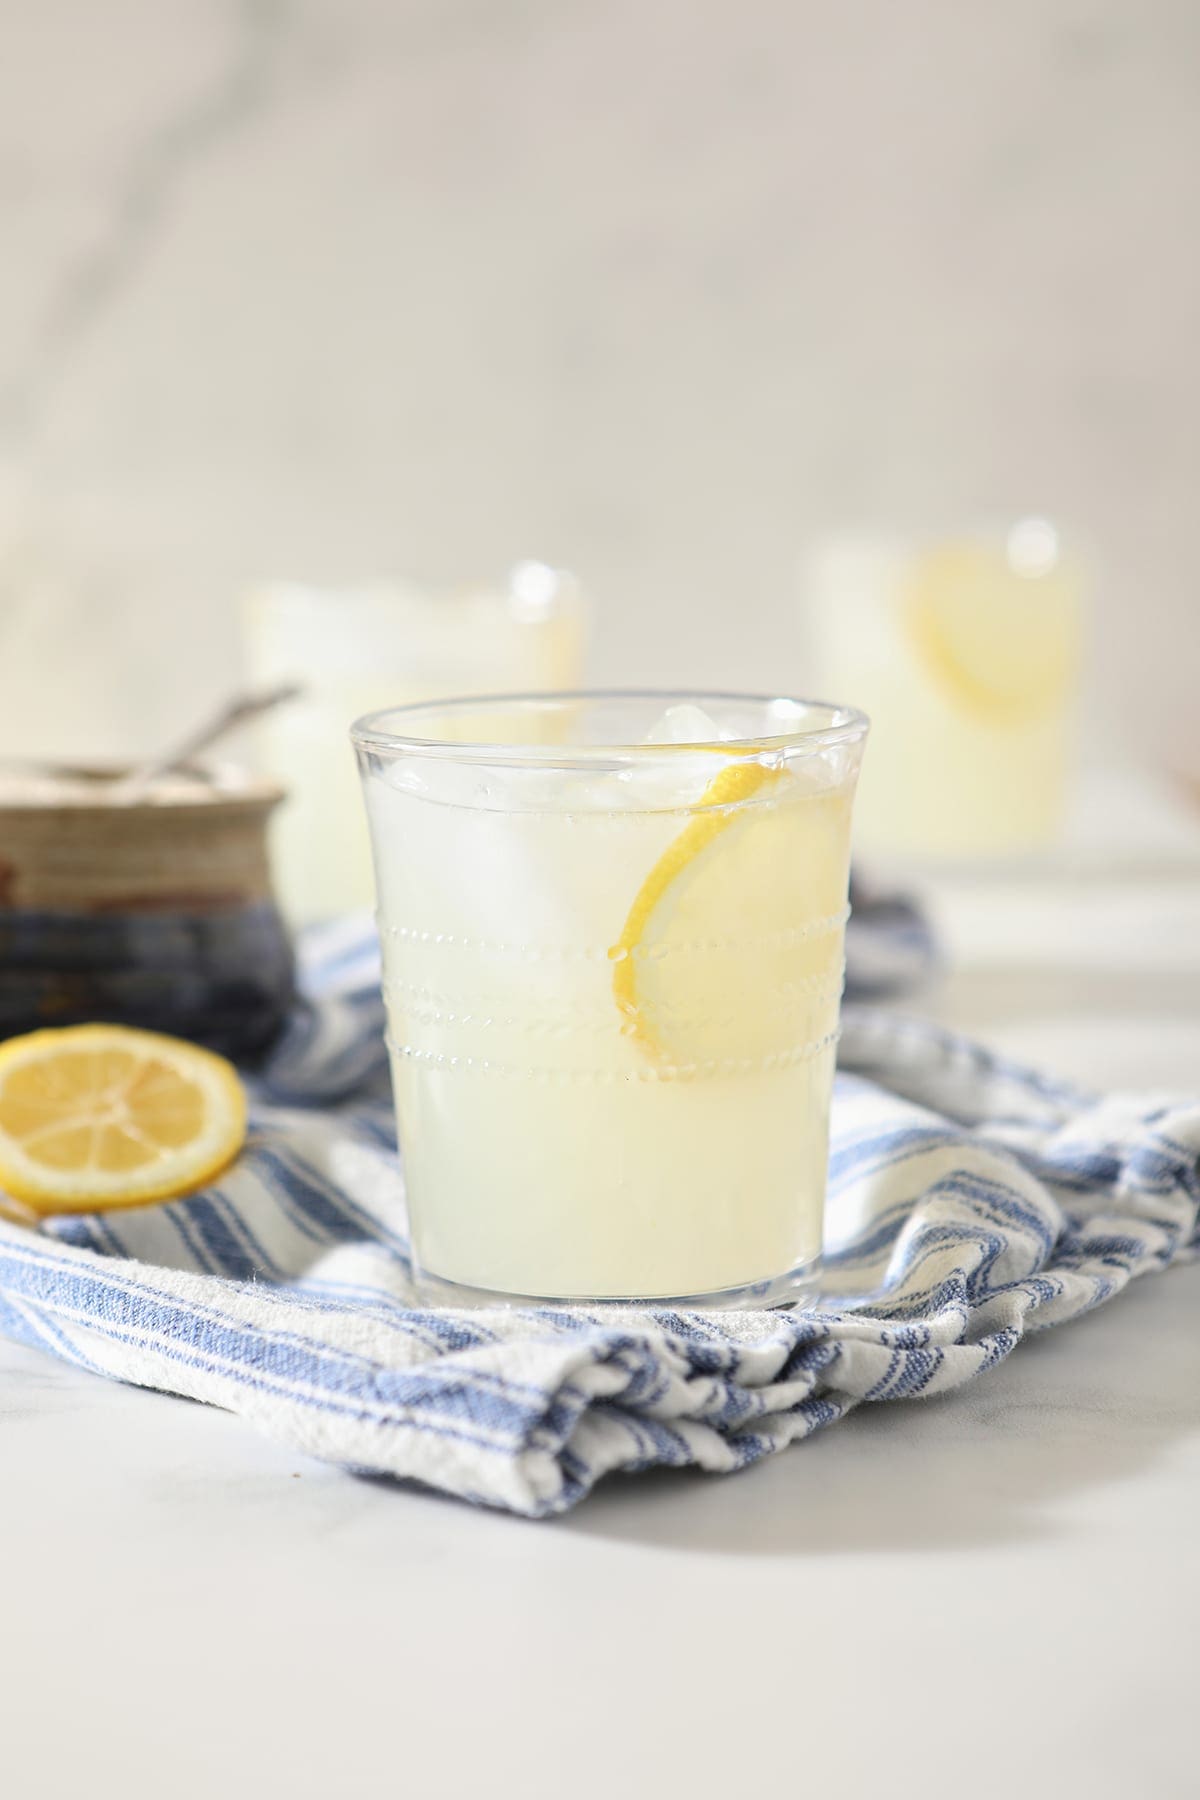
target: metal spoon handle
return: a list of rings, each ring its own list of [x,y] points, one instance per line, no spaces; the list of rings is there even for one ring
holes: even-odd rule
[[[109,790],[109,800],[118,804],[135,804],[155,781],[210,747],[232,729],[298,696],[302,690],[299,684],[290,681],[267,690],[235,696],[217,712],[166,751],[133,769]]]

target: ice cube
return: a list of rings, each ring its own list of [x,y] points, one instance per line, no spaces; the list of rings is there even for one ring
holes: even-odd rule
[[[649,745],[665,745],[710,744],[725,740],[725,735],[702,707],[690,702],[682,702],[668,707],[642,741]]]

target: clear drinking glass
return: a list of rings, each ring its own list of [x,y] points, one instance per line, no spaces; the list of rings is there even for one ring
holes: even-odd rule
[[[263,761],[290,794],[273,828],[273,853],[282,904],[293,922],[301,923],[370,904],[372,888],[369,848],[346,731],[349,721],[384,705],[508,688],[557,690],[581,680],[585,630],[585,605],[574,577],[540,562],[523,562],[496,584],[441,595],[390,583],[346,590],[276,582],[255,589],[246,599],[243,624],[249,673],[263,687],[294,678],[303,687],[302,697],[270,714],[259,729]]]
[[[354,726],[375,862],[391,1060],[414,1252],[428,1288],[449,1299],[634,1300],[726,1305],[784,1299],[814,1282],[821,1252],[829,1106],[843,973],[851,803],[868,721],[857,711],[824,703],[715,694],[603,693],[456,700],[377,713]]]

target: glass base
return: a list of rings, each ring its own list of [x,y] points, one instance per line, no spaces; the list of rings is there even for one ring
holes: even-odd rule
[[[521,1294],[462,1284],[419,1269],[415,1275],[419,1300],[431,1307],[465,1309],[496,1307],[525,1310],[577,1308],[591,1312],[633,1308],[644,1311],[715,1310],[739,1311],[783,1308],[815,1303],[820,1293],[821,1260],[819,1256],[797,1265],[782,1276],[722,1289],[684,1295],[580,1295],[560,1296]]]

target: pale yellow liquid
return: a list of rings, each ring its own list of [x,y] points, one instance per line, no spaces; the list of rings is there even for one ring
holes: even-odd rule
[[[462,776],[455,805],[389,785],[388,771],[367,776],[367,793],[378,881],[394,1085],[414,1247],[426,1272],[466,1286],[541,1297],[694,1296],[770,1280],[819,1258],[847,879],[851,785],[805,770],[755,804],[663,895],[638,967],[650,1028],[666,1035],[654,1055],[614,1001],[612,953],[640,886],[693,816],[682,806],[649,812],[604,805],[604,783],[573,791],[565,774]],[[539,810],[488,810],[515,799]]]
[[[937,565],[947,545],[860,542],[837,547],[816,561],[809,580],[809,625],[817,685],[847,695],[871,718],[873,748],[856,804],[856,835],[863,852],[954,859],[988,858],[1037,849],[1053,842],[1065,816],[1078,682],[1080,590],[1078,570],[1060,558],[1030,574],[1013,567],[1003,548],[966,539],[960,586]]]
[[[578,595],[571,591],[535,615],[514,610],[510,594],[500,591],[441,597],[386,590],[329,591],[283,586],[260,589],[248,597],[244,619],[251,678],[264,687],[286,680],[300,682],[302,697],[271,712],[258,731],[263,765],[289,792],[273,824],[272,853],[275,881],[285,913],[295,925],[370,906],[373,898],[370,852],[349,728],[356,719],[379,710],[450,695],[576,687],[581,676],[584,618]]]

